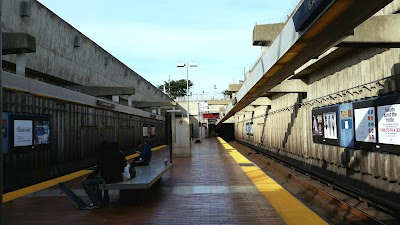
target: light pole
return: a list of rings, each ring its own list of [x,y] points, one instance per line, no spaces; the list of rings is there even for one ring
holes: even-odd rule
[[[187,98],[187,118],[189,118],[189,82],[188,75],[189,67],[197,67],[197,64],[195,63],[181,63],[176,65],[178,66],[176,67],[186,67],[187,69],[187,88],[186,92]]]
[[[199,126],[198,131],[199,138],[198,142],[201,143],[202,135],[202,111],[203,105],[201,101],[199,101],[198,104],[198,116],[199,124],[198,122]]]

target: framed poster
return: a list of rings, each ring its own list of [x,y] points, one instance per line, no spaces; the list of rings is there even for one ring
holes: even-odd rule
[[[331,106],[316,108],[312,109],[312,128],[313,142],[316,143],[335,145],[339,145],[338,130],[338,105],[333,105],[335,106]]]
[[[394,95],[382,96],[361,101],[353,102],[355,127],[355,148],[361,149],[391,152],[400,153],[400,114],[399,116],[400,108],[400,97],[399,93]]]
[[[250,136],[253,136],[253,122],[247,122],[246,125],[246,134]]]
[[[148,133],[149,131],[149,127],[147,126],[143,126],[143,137],[149,137]]]
[[[378,118],[378,129],[379,143],[396,145],[400,145],[400,104],[395,104],[391,105],[377,106]]]
[[[150,129],[150,135],[151,137],[155,136],[156,133],[155,126],[151,126]]]
[[[376,119],[375,107],[368,107],[364,108],[354,109],[354,113],[355,133],[355,141],[376,143],[377,138],[376,133],[376,126],[375,117]]]
[[[350,148],[354,148],[354,131],[353,112],[352,103],[342,103],[340,104],[339,105],[339,116],[340,114],[339,123],[339,135],[340,145],[341,147]]]
[[[13,129],[14,133],[13,138],[14,147],[29,146],[33,145],[33,127],[32,120],[19,120],[15,119],[17,120],[13,120]]]
[[[10,150],[18,150],[49,149],[51,141],[51,121],[49,115],[27,114],[20,114],[10,113],[9,116],[10,131],[9,146]]]
[[[328,113],[323,113],[324,127],[324,138],[333,139],[338,139],[337,135],[337,131],[336,112],[326,112]]]

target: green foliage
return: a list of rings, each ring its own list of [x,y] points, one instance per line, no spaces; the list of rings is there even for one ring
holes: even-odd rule
[[[232,97],[232,93],[234,93],[228,90],[223,90],[225,91],[221,92],[224,96],[225,95]]]
[[[164,85],[159,85],[158,88],[161,90],[163,90],[165,84],[166,93],[167,91],[167,94],[170,88],[171,93],[170,92],[170,97],[173,98],[184,96],[186,96],[187,90],[187,83],[186,79],[183,79],[179,80],[171,80],[170,83],[170,87],[169,86],[169,82],[165,81],[164,81]],[[189,88],[193,86],[193,83],[190,79],[189,82]]]

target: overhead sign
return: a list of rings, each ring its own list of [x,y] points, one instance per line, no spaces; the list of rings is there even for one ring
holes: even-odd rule
[[[219,113],[204,113],[203,116],[203,118],[207,119],[212,118],[219,119]]]
[[[313,22],[324,10],[333,0],[305,0],[293,16],[293,20],[295,27],[296,32],[303,30]]]
[[[113,109],[115,108],[115,104],[114,104],[107,102],[99,100],[97,100],[96,105],[99,106],[106,108]]]

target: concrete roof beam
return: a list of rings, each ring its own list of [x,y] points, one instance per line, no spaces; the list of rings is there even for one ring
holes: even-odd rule
[[[229,84],[228,92],[229,91],[234,92],[238,92],[242,86],[244,84]]]
[[[103,96],[122,95],[134,95],[135,93],[135,88],[133,87],[110,87],[90,86],[68,85],[70,86],[64,86],[64,88],[77,91],[88,95],[95,96]]]
[[[255,106],[267,106],[271,105],[271,101],[270,98],[266,97],[260,97],[258,98],[251,103],[250,105]]]
[[[36,52],[36,38],[26,33],[2,33],[2,37],[3,43],[2,53],[3,55],[28,53]]]
[[[150,108],[154,107],[169,106],[175,106],[178,104],[175,102],[149,102],[137,101],[133,101],[132,103],[134,108]]]
[[[296,93],[307,92],[307,84],[302,81],[302,80],[297,79],[295,80],[286,80],[281,83],[270,90],[266,92],[268,93]]]
[[[400,48],[400,14],[392,14],[394,15],[374,16],[367,20],[354,29],[354,35],[349,36],[339,43],[336,47],[377,47]]]
[[[253,30],[253,45],[256,46],[270,46],[279,34],[283,28],[284,27],[284,23],[277,23],[275,24],[264,24],[256,25]]]

